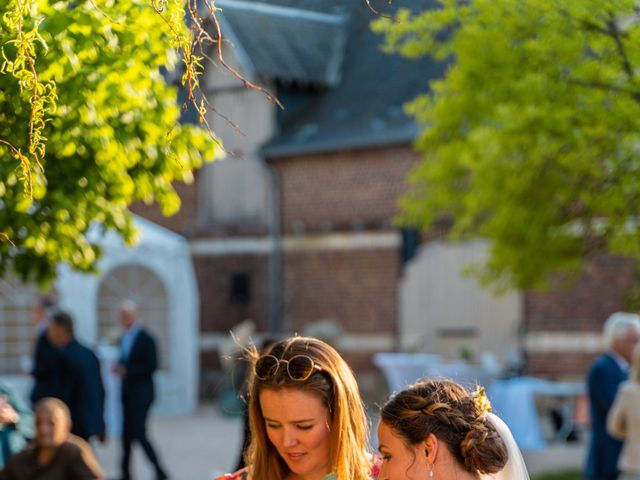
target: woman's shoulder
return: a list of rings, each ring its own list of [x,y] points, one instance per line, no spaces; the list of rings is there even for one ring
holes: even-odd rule
[[[631,380],[627,380],[621,384],[619,390],[621,395],[631,396],[635,396],[640,395],[640,383]]]

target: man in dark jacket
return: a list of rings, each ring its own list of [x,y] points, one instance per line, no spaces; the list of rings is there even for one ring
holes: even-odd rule
[[[55,396],[60,389],[61,377],[61,352],[51,344],[47,337],[46,333],[50,316],[55,312],[56,306],[52,297],[48,296],[41,296],[32,307],[32,318],[37,330],[37,337],[33,354],[33,365],[31,373],[34,378],[34,384],[30,396],[30,400],[33,407],[41,398]]]
[[[152,336],[137,321],[137,305],[128,299],[120,306],[120,319],[124,332],[121,341],[121,350],[120,361],[114,371],[122,378],[122,388],[123,423],[122,442],[123,451],[121,466],[123,480],[130,480],[129,467],[132,443],[138,441],[155,470],[157,480],[168,479],[167,475],[161,465],[153,447],[147,436],[146,422],[150,408],[155,398],[153,379],[153,374],[158,364],[156,343]]]
[[[47,336],[52,345],[60,349],[62,358],[61,386],[59,391],[54,395],[66,403],[70,410],[72,423],[72,433],[85,440],[95,436],[103,441],[105,437],[104,406],[105,400],[105,392],[102,381],[99,361],[94,353],[75,339],[74,334],[73,320],[67,312],[58,311],[50,317]]]
[[[640,316],[630,313],[618,312],[611,315],[605,323],[603,331],[608,350],[594,361],[589,370],[587,377],[587,392],[589,397],[592,434],[588,452],[585,476],[591,480],[616,480],[618,473],[617,462],[623,444],[609,435],[606,429],[607,415],[614,401],[619,385],[628,378],[628,370],[632,352],[640,337]]]

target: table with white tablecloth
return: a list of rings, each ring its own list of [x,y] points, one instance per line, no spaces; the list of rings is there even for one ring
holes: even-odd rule
[[[540,450],[546,448],[546,441],[543,435],[538,412],[536,406],[536,397],[541,396],[566,397],[577,397],[583,393],[584,387],[583,383],[557,382],[526,376],[503,379],[498,379],[491,373],[479,366],[461,362],[444,363],[438,355],[400,353],[376,353],[373,358],[374,363],[383,371],[391,392],[397,391],[423,377],[453,379],[471,391],[477,384],[485,386],[495,413],[501,417],[510,428],[520,448],[524,451]]]

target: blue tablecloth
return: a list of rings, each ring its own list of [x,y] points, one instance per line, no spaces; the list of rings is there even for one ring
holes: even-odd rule
[[[503,380],[496,380],[491,383],[487,390],[489,398],[492,404],[494,413],[501,417],[511,430],[521,450],[525,451],[540,450],[546,448],[546,442],[543,436],[535,403],[535,397],[541,395],[563,397],[576,397],[584,392],[584,383],[555,382],[533,377],[524,376]]]

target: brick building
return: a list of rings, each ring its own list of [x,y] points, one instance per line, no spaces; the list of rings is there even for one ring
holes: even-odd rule
[[[525,357],[527,372],[555,378],[582,377],[588,361],[601,350],[599,331],[608,314],[623,308],[623,297],[635,279],[631,266],[623,260],[608,257],[595,260],[572,289],[557,288],[550,293],[512,292],[498,299],[459,273],[467,263],[484,259],[487,250],[481,242],[452,246],[438,239],[426,241],[413,250],[408,237],[393,226],[397,197],[404,191],[406,175],[419,160],[411,145],[418,128],[403,112],[403,104],[428,88],[428,81],[441,75],[444,67],[428,59],[408,60],[380,52],[381,39],[370,32],[368,23],[376,17],[361,0],[258,0],[250,1],[220,0],[225,59],[249,79],[267,87],[284,105],[284,111],[260,92],[246,89],[241,82],[222,67],[211,67],[205,75],[204,88],[214,108],[232,119],[235,125],[212,113],[209,120],[230,153],[228,159],[201,169],[193,185],[180,187],[183,205],[179,215],[166,219],[152,209],[141,207],[135,211],[189,238],[200,291],[201,361],[205,376],[219,368],[218,349],[231,327],[250,317],[260,331],[304,332],[318,322],[331,321],[343,329],[337,346],[360,372],[372,371],[371,353],[396,349],[433,352],[453,359],[463,351],[475,358],[490,350],[503,362],[513,361],[513,355]],[[395,1],[385,9],[431,7],[432,0]]]
[[[483,242],[451,245],[431,233],[420,239],[393,226],[397,197],[404,191],[406,175],[420,159],[411,146],[418,127],[403,112],[403,104],[428,88],[429,80],[441,76],[444,67],[428,59],[408,60],[380,52],[381,39],[370,32],[369,23],[375,16],[362,0],[218,0],[226,61],[249,79],[277,95],[286,109],[282,110],[261,92],[248,89],[222,66],[211,66],[203,77],[203,87],[214,109],[233,120],[234,125],[212,111],[208,119],[229,152],[228,158],[197,171],[193,185],[177,185],[182,201],[181,213],[165,219],[156,208],[136,205],[134,212],[186,237],[195,269],[199,310],[199,355],[205,398],[220,381],[220,350],[229,340],[228,331],[248,318],[254,321],[259,334],[273,330],[302,333],[333,325],[336,345],[358,372],[360,381],[379,382],[380,374],[370,362],[374,352],[397,350],[436,353],[452,360],[462,354],[479,359],[484,352],[493,352],[503,364],[523,356],[527,373],[556,378],[581,378],[589,361],[602,350],[599,333],[604,320],[615,311],[624,309],[624,299],[637,277],[632,265],[623,259],[603,256],[590,263],[576,284],[567,289],[559,285],[548,293],[512,292],[497,299],[460,273],[463,267],[486,256]],[[165,370],[167,399],[179,401],[183,391],[174,385],[190,380],[179,369],[194,348],[174,345],[176,329],[188,330],[185,311],[164,291],[153,269],[172,257],[158,251],[159,258],[142,269],[138,252],[126,252],[127,263],[106,270],[92,304],[75,310],[85,340],[96,343],[115,326],[115,298],[106,287],[125,282],[127,294],[136,289],[172,363]],[[29,308],[36,291],[3,278],[0,282],[0,374],[16,373],[30,353],[33,330],[29,323]],[[433,0],[395,0],[384,9],[431,7]],[[181,280],[182,292],[174,293],[177,298],[191,297],[194,288]],[[165,306],[149,295],[149,285],[157,285]],[[75,288],[72,282],[58,290]]]

